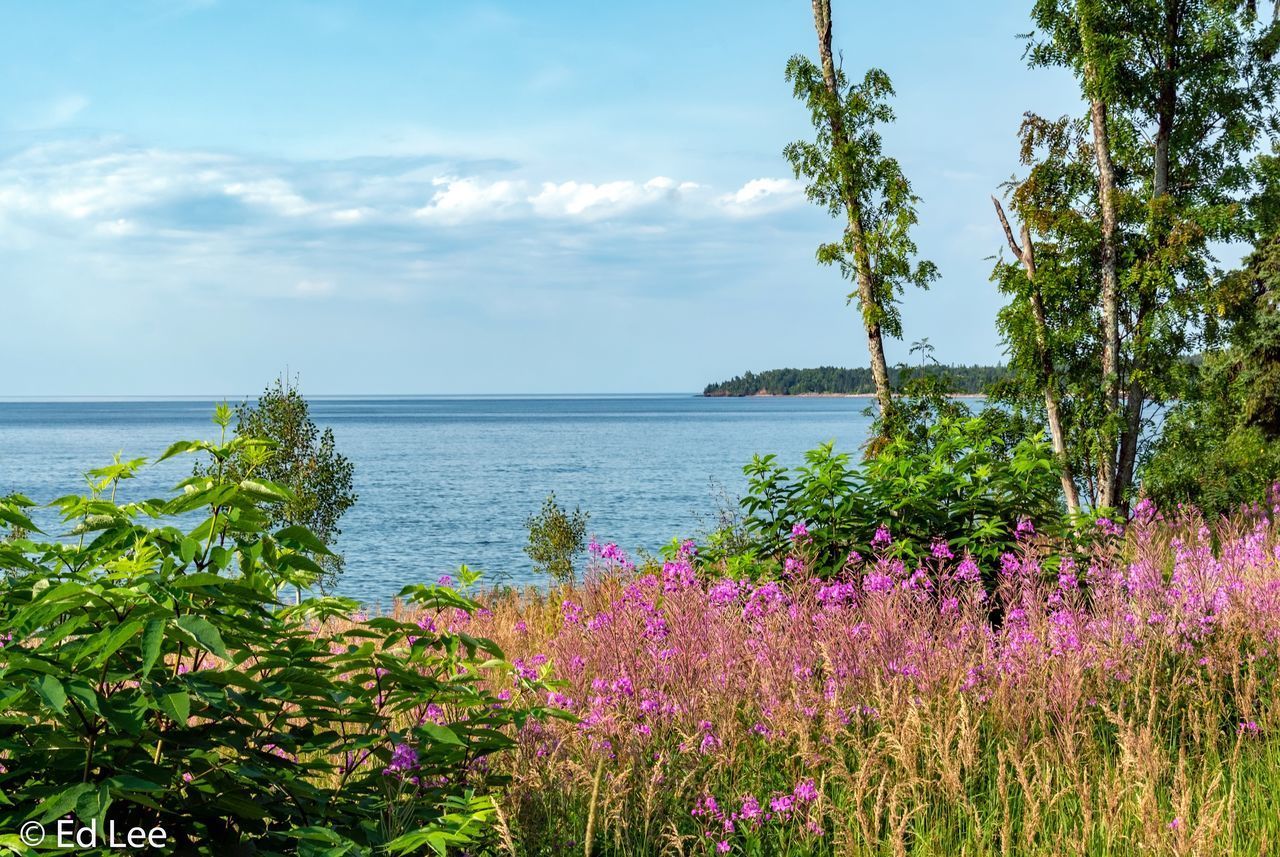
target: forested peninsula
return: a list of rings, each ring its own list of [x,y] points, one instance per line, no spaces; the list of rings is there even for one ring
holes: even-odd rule
[[[871,395],[876,391],[870,368],[845,368],[825,366],[806,369],[775,369],[757,373],[749,371],[726,381],[707,385],[702,394],[708,397],[737,397],[759,395]],[[1007,376],[1007,367],[974,365],[931,365],[923,367],[892,367],[888,369],[890,382],[896,388],[909,377],[928,375],[946,376],[953,391],[959,394],[981,394],[990,384]]]

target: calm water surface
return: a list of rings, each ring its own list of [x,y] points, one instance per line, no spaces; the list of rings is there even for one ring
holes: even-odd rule
[[[554,490],[562,504],[590,511],[589,532],[628,548],[655,550],[675,536],[706,532],[722,492],[736,498],[746,486],[741,469],[754,453],[776,452],[785,464],[800,463],[804,451],[827,439],[850,452],[865,440],[870,424],[864,399],[806,398],[710,399],[688,395],[624,397],[418,398],[311,399],[313,419],[335,432],[338,449],[353,461],[358,502],[343,519],[339,548],[348,558],[341,593],[384,605],[405,584],[432,580],[464,563],[485,570],[486,579],[525,583],[534,579],[524,547],[524,520]],[[154,458],[173,440],[216,437],[210,400],[0,402],[0,494],[17,490],[40,502],[83,489],[83,470],[107,463],[115,452]],[[127,488],[130,498],[158,496],[190,472],[190,459],[182,458],[146,468]],[[36,518],[49,533],[57,530],[47,510]]]

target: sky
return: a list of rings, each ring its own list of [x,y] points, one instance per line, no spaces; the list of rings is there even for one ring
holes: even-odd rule
[[[684,392],[742,373],[786,366],[867,365],[865,339],[840,272],[815,262],[817,244],[838,238],[840,225],[806,199],[781,150],[814,132],[782,76],[790,54],[817,55],[809,1],[801,0],[648,0],[644,3],[225,0],[121,0],[0,4],[0,308],[5,359],[0,396],[247,395],[288,370],[308,394],[496,394]],[[904,339],[887,345],[891,362],[908,360],[910,343],[927,338],[943,362],[988,363],[1003,359],[994,316],[1003,301],[988,278],[1003,241],[988,197],[1019,169],[1016,133],[1023,112],[1078,112],[1074,86],[1062,72],[1027,69],[1021,55],[1030,0],[833,1],[835,43],[851,76],[879,66],[895,81],[897,121],[883,137],[922,198],[916,242],[942,273],[932,288],[904,299]]]

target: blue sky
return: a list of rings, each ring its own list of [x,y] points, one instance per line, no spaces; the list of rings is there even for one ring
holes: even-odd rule
[[[112,2],[7,3],[0,7],[0,300],[10,372],[0,373],[0,395],[252,394],[288,366],[309,393],[508,393],[692,391],[713,380],[779,366],[866,365],[865,343],[838,272],[814,263],[815,245],[838,235],[839,225],[807,203],[780,150],[812,129],[781,74],[789,54],[815,52],[809,2],[798,0],[614,3],[236,2],[232,0],[123,0]],[[895,4],[834,0],[835,39],[851,74],[879,65],[894,77],[899,120],[884,136],[924,200],[917,243],[943,274],[932,290],[907,296],[904,342],[890,345],[891,360],[906,359],[909,342],[927,337],[947,362],[1000,360],[990,259],[1002,247],[988,195],[1018,169],[1016,131],[1023,110],[1054,114],[1077,109],[1071,82],[1058,73],[1026,70],[1020,58],[1029,0]]]

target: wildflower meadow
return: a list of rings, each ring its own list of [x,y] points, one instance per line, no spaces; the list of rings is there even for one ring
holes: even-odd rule
[[[1102,519],[1088,553],[1067,556],[1024,524],[1017,549],[1002,555],[989,592],[977,563],[939,541],[917,566],[891,557],[893,534],[883,527],[869,556],[851,555],[839,576],[821,581],[807,576],[810,532],[796,524],[784,579],[759,583],[709,575],[689,541],[665,561],[635,564],[615,545],[592,544],[587,579],[546,592],[493,593],[479,612],[459,619],[466,632],[493,639],[512,661],[513,683],[548,681],[544,702],[573,718],[529,721],[499,765],[512,780],[495,805],[508,854],[1259,854],[1280,838],[1274,795],[1280,780],[1276,671],[1280,638],[1280,540],[1273,507],[1255,507],[1213,524],[1191,509],[1165,515],[1143,502],[1126,526]]]

